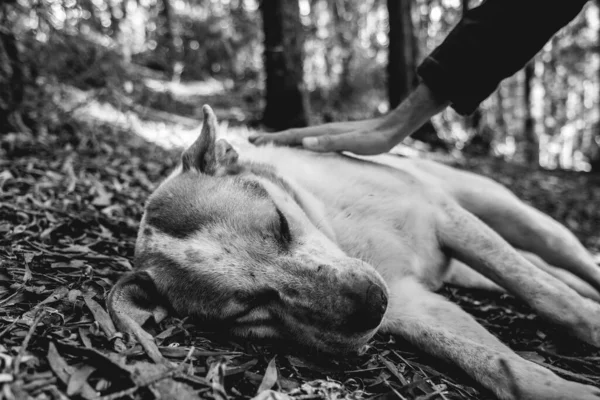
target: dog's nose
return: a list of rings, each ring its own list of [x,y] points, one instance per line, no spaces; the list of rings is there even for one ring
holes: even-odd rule
[[[381,321],[386,310],[388,302],[387,296],[383,288],[369,280],[360,280],[352,285],[350,298],[352,302],[352,308],[345,327],[352,332],[363,332],[377,327]]]

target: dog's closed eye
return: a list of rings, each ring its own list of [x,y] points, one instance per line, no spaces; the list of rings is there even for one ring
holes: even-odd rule
[[[277,239],[280,245],[284,246],[286,250],[292,239],[290,230],[288,222],[285,216],[278,207],[276,211],[279,217],[279,228],[278,232]]]

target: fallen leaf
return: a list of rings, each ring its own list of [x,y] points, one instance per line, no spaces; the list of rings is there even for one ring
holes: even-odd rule
[[[96,371],[95,367],[88,365],[84,365],[76,369],[75,368],[68,381],[67,389],[66,393],[69,397],[80,393],[83,389],[90,375]]]
[[[210,382],[212,389],[212,394],[214,399],[221,400],[227,400],[228,398],[225,387],[225,378],[226,360],[220,359],[211,364],[208,372],[206,376],[206,380]]]
[[[90,297],[85,296],[84,299],[85,303],[92,313],[96,322],[98,323],[100,327],[107,337],[108,339],[112,339],[116,334],[117,332],[113,322],[108,313],[94,300]]]
[[[50,342],[47,355],[48,362],[52,370],[63,384],[67,385],[73,372],[73,368],[69,366],[65,360],[59,354],[54,343]],[[97,396],[96,391],[86,383],[83,383],[80,392],[81,396],[88,400]]]
[[[539,363],[544,363],[546,358],[536,352],[530,351],[517,351],[516,353],[522,357],[530,361],[533,361]]]
[[[93,205],[101,207],[105,207],[111,205],[112,203],[112,199],[113,195],[106,191],[106,190],[103,185],[102,185],[98,183],[96,186],[96,195],[93,200],[92,203]]]
[[[271,390],[265,390],[260,393],[251,400],[289,400],[294,399],[288,395],[284,393],[278,392]],[[311,397],[308,398],[312,398],[312,395]]]
[[[39,303],[38,302],[38,307],[40,306],[58,301],[65,297],[69,292],[69,290],[64,286],[59,286],[53,291],[51,295],[46,298]]]
[[[262,381],[257,391],[257,395],[264,391],[269,390],[277,383],[278,374],[276,364],[276,357],[273,357],[270,361],[267,367]]]

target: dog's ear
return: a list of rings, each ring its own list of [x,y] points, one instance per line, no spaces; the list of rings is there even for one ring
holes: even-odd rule
[[[182,166],[184,171],[194,168],[205,174],[213,175],[216,170],[217,165],[215,148],[217,119],[213,111],[210,106],[204,104],[203,108],[204,120],[201,132],[196,141],[186,150],[182,153]]]
[[[217,119],[213,111],[209,105],[203,105],[204,123],[200,135],[197,139],[182,155],[182,165],[183,171],[194,169],[208,175],[223,175],[228,173],[235,168],[238,157],[237,153],[228,142],[222,139],[216,142]]]
[[[152,318],[158,323],[167,316],[168,312],[163,300],[150,274],[145,271],[135,271],[122,277],[112,289],[107,299],[107,309],[118,330],[136,338],[151,359],[157,363],[167,363],[159,351],[152,336],[141,327]]]

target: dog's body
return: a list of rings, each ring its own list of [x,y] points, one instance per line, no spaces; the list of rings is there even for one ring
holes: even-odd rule
[[[136,246],[136,271],[120,281],[109,297],[109,310],[121,329],[143,336],[138,325],[168,309],[207,320],[237,336],[281,338],[332,352],[357,350],[379,329],[402,336],[427,352],[455,363],[498,396],[507,399],[600,399],[600,389],[564,380],[543,367],[520,358],[457,306],[433,292],[446,283],[495,290],[505,289],[526,302],[546,318],[561,325],[582,340],[600,347],[600,269],[570,232],[555,221],[517,200],[511,193],[491,180],[431,162],[386,155],[362,159],[336,154],[316,154],[297,149],[242,145],[239,158],[227,142],[214,142],[214,116],[206,108],[203,135],[183,155],[182,164],[149,199]]]

